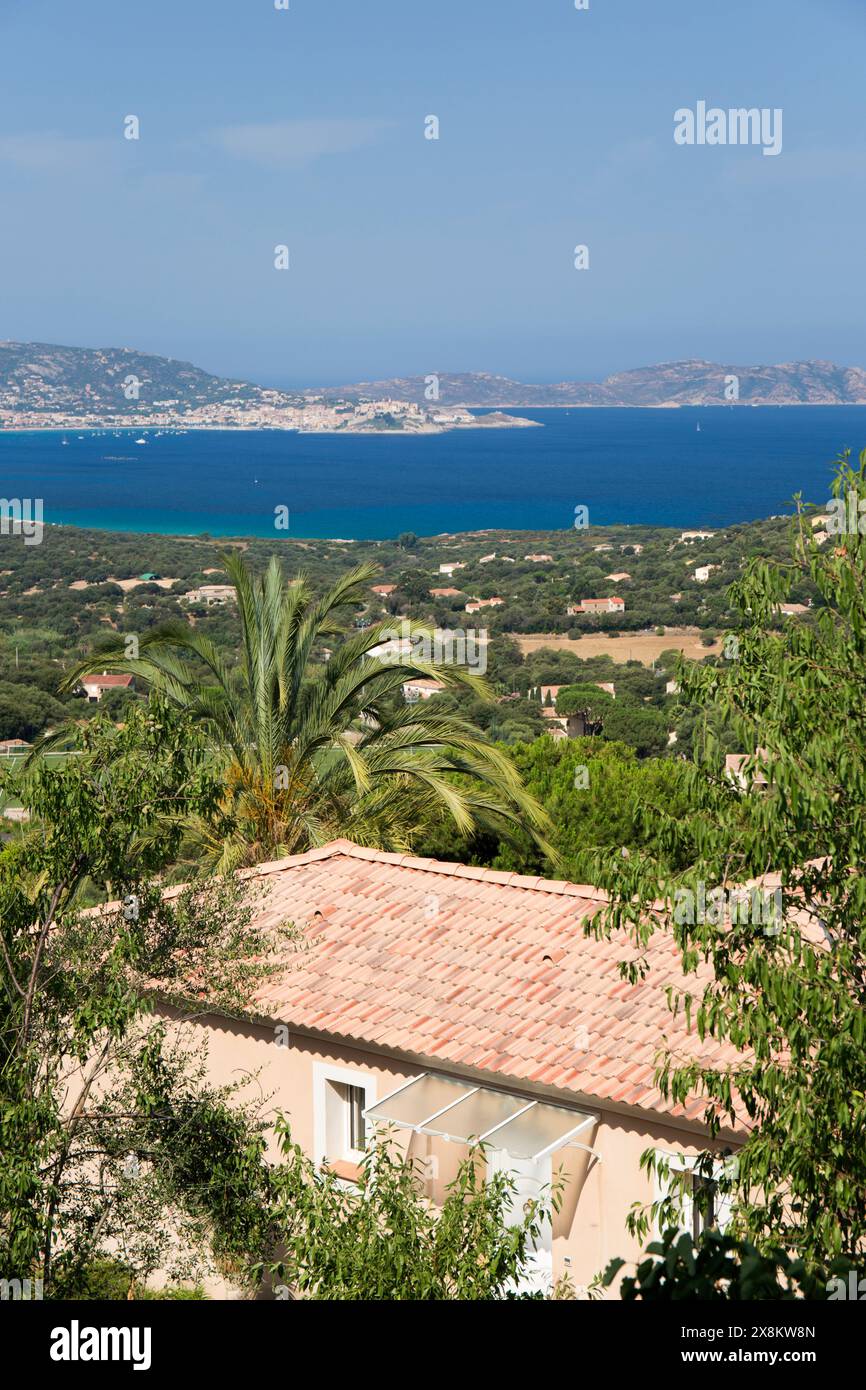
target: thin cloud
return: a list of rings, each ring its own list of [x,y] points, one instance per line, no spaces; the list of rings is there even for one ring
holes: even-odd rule
[[[55,131],[0,135],[0,161],[27,172],[58,174],[79,174],[98,171],[103,172],[120,158],[120,140],[77,138]]]
[[[866,149],[812,148],[784,152],[776,160],[739,160],[724,171],[725,180],[740,185],[766,184],[770,188],[831,180],[840,183],[864,179],[866,175]],[[768,177],[767,165],[774,166]]]
[[[229,154],[265,167],[281,169],[302,167],[325,155],[348,153],[370,144],[392,123],[374,118],[348,118],[344,119],[315,119],[236,125],[221,128],[214,132],[214,137],[219,146]]]

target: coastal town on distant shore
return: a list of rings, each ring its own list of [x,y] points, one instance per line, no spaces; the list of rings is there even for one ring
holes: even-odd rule
[[[314,388],[287,391],[239,380],[216,377],[188,363],[137,352],[132,349],[85,349],[47,344],[4,342],[0,342],[0,431],[143,429],[282,430],[303,433],[437,434],[456,429],[534,426],[539,422],[502,412],[497,402],[484,403],[482,415],[475,414],[452,392],[440,391],[440,377],[427,377],[420,400],[384,385],[338,391]]]
[[[236,398],[195,403],[181,398],[160,399],[121,410],[108,409],[102,399],[92,404],[44,406],[37,409],[15,403],[6,392],[0,399],[0,431],[142,429],[186,430],[191,429],[286,430],[300,433],[437,434],[452,430],[472,428],[501,428],[535,426],[538,422],[495,410],[479,416],[465,408],[392,399],[328,400],[314,394],[289,403],[284,393],[258,388],[256,399]]]
[[[16,410],[0,409],[0,428],[7,431],[125,429],[155,428],[166,429],[275,429],[307,433],[436,434],[451,430],[471,428],[501,428],[531,426],[538,422],[497,411],[479,416],[463,408],[433,406],[425,408],[411,402],[388,400],[363,401],[356,403],[332,403],[313,398],[301,406],[288,406],[279,401],[215,403],[189,408],[176,401],[158,401],[148,410],[107,414],[101,410],[81,412]]]

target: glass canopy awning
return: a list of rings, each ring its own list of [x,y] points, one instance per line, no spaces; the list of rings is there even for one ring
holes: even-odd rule
[[[516,1158],[537,1160],[565,1147],[575,1147],[593,1152],[587,1145],[575,1142],[577,1136],[599,1118],[594,1114],[525,1098],[471,1083],[427,1073],[408,1082],[365,1110],[366,1118],[373,1123],[388,1123],[420,1133],[459,1143],[489,1143],[492,1148],[503,1149]]]

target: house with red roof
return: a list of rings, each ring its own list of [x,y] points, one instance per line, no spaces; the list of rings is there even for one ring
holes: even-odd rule
[[[404,682],[402,686],[403,699],[408,703],[415,703],[419,700],[426,700],[446,689],[444,682],[430,678],[414,678]]]
[[[248,872],[256,890],[254,912],[260,927],[292,921],[303,934],[304,950],[285,946],[285,966],[257,989],[240,1018],[210,1010],[205,996],[197,998],[193,1017],[163,998],[157,1008],[193,1044],[206,1043],[210,1076],[217,1085],[249,1076],[250,1097],[266,1095],[271,1112],[289,1115],[294,1138],[317,1164],[329,1166],[346,1184],[357,1180],[364,1147],[385,1128],[402,1152],[416,1160],[431,1202],[438,1204],[472,1143],[483,1142],[490,1173],[506,1168],[515,1180],[514,1212],[560,1174],[564,1182],[562,1206],[538,1240],[529,1276],[532,1288],[545,1289],[566,1274],[580,1291],[614,1257],[635,1258],[640,1250],[625,1228],[630,1207],[658,1196],[639,1162],[645,1149],[656,1148],[687,1172],[706,1147],[735,1148],[739,1135],[726,1129],[711,1143],[703,1122],[704,1100],[671,1101],[655,1085],[656,1056],[665,1042],[683,1055],[724,1064],[736,1055],[713,1040],[701,1042],[682,1016],[668,1011],[664,987],[681,979],[678,950],[669,934],[656,932],[646,950],[647,973],[635,985],[622,978],[620,963],[634,955],[625,939],[599,940],[584,934],[585,924],[606,902],[594,887],[373,850],[339,840]]]
[[[93,674],[85,675],[81,680],[79,690],[84,693],[89,702],[99,702],[106,690],[115,689],[134,689],[134,676],[128,675],[103,673],[101,674]]]
[[[582,600],[577,604],[567,606],[567,614],[571,616],[578,614],[621,613],[625,610],[625,601],[622,597],[614,595],[609,597]]]
[[[465,604],[465,611],[470,613],[479,611],[486,607],[503,605],[505,601],[500,595],[488,598],[471,600]]]
[[[13,738],[0,741],[0,756],[7,757],[24,754],[33,746],[28,742],[19,738]]]

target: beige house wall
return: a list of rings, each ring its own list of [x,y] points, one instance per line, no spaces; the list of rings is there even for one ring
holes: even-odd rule
[[[626,1218],[634,1202],[647,1203],[653,1199],[652,1179],[640,1168],[640,1155],[649,1147],[694,1156],[707,1146],[698,1128],[664,1122],[663,1117],[627,1115],[587,1101],[583,1107],[599,1115],[598,1123],[578,1137],[593,1149],[594,1156],[569,1148],[554,1155],[553,1169],[561,1168],[566,1179],[563,1204],[553,1223],[553,1278],[567,1275],[580,1291],[616,1256],[632,1262],[641,1252],[626,1230]],[[181,1023],[170,1009],[161,1006],[161,1015],[174,1021],[187,1039],[207,1043],[209,1077],[214,1084],[242,1083],[241,1099],[261,1101],[265,1117],[288,1116],[295,1141],[317,1161],[326,1153],[320,1102],[322,1077],[328,1070],[357,1074],[374,1089],[376,1101],[428,1069],[422,1062],[413,1062],[268,1025],[253,1024],[212,1014]],[[427,1192],[438,1201],[466,1152],[464,1146],[398,1130],[395,1137],[417,1158],[437,1157],[437,1177],[428,1181]],[[505,1089],[534,1098],[582,1108],[571,1095],[516,1085]],[[494,1078],[478,1077],[488,1085]]]

